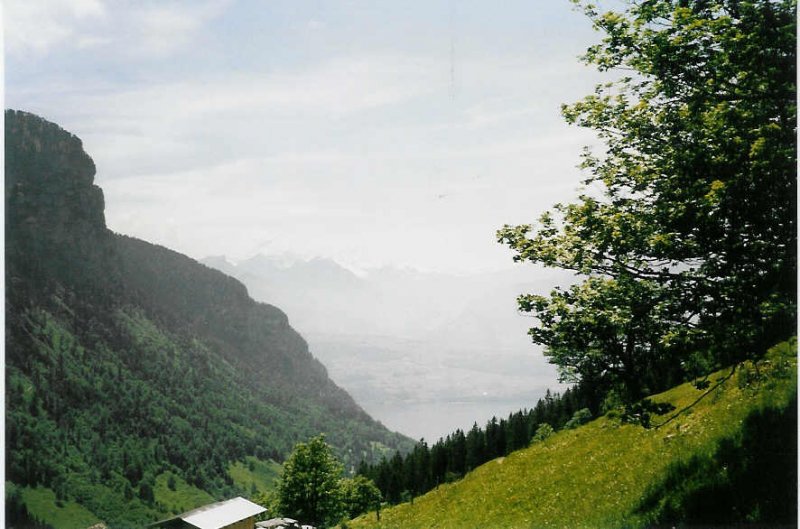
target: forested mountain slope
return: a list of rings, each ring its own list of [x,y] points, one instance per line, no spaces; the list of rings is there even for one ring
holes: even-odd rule
[[[102,190],[93,184],[94,165],[78,138],[39,117],[19,111],[5,111],[6,298],[6,385],[7,478],[16,503],[22,498],[36,514],[48,511],[31,500],[55,493],[46,522],[57,527],[78,527],[87,520],[102,520],[117,528],[138,526],[190,505],[167,501],[177,486],[218,497],[251,492],[232,476],[235,461],[282,459],[295,443],[323,431],[347,464],[391,450],[409,448],[410,440],[389,431],[368,416],[345,391],[335,385],[278,308],[252,301],[241,283],[171,250],[110,232],[105,226]]]

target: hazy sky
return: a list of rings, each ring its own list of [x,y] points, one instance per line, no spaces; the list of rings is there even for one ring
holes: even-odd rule
[[[197,257],[224,254],[236,260],[260,253],[329,257],[354,268],[401,264],[427,270],[468,272],[509,266],[511,253],[494,241],[494,232],[505,223],[528,222],[555,202],[573,197],[581,176],[576,168],[582,146],[592,140],[588,132],[563,124],[559,106],[590,93],[599,75],[576,59],[598,36],[583,15],[574,11],[567,0],[473,1],[198,1],[8,0],[4,3],[6,107],[35,112],[81,137],[98,168],[97,183],[105,190],[108,227]]]

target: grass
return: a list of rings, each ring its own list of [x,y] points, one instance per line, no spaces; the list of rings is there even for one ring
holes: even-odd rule
[[[189,484],[180,477],[169,472],[165,472],[157,476],[154,489],[153,490],[156,503],[160,505],[164,511],[174,514],[178,514],[215,501],[213,497],[208,493]],[[170,489],[169,484],[170,475],[172,475],[175,485],[174,490]]]
[[[99,522],[100,519],[84,507],[71,501],[65,501],[57,502],[55,493],[51,489],[42,487],[31,488],[27,487],[20,489],[22,498],[32,516],[49,525],[58,529],[85,529]]]
[[[234,485],[242,489],[251,495],[255,492],[267,493],[276,489],[277,481],[280,478],[282,466],[272,460],[264,461],[251,456],[247,456],[244,462],[232,462],[228,468],[228,473],[233,480]]]
[[[348,528],[421,528],[430,529],[495,527],[518,528],[588,528],[641,527],[648,523],[635,509],[650,488],[667,473],[671,465],[682,463],[699,454],[711,456],[721,440],[736,434],[749,414],[761,409],[786,407],[796,396],[796,343],[771,350],[771,358],[757,370],[751,365],[740,368],[736,374],[663,428],[647,429],[606,416],[573,430],[563,431],[528,448],[489,462],[476,469],[459,482],[444,485],[413,501],[382,510],[380,523],[373,512],[347,523]],[[679,411],[694,403],[703,392],[687,383],[652,398],[657,401],[673,403]],[[711,375],[712,386],[729,374],[728,370]]]

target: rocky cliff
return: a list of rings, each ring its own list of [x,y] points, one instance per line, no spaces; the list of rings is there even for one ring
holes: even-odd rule
[[[279,459],[297,442],[323,431],[349,466],[411,444],[373,420],[333,381],[279,308],[251,300],[243,284],[174,251],[109,231],[105,226],[102,191],[93,183],[96,168],[77,137],[35,115],[17,111],[6,111],[6,373],[7,479],[22,491],[52,491],[57,502],[74,504],[114,527],[135,527],[173,511],[160,484],[171,474],[187,487],[219,497],[258,492],[241,484],[231,469],[237,461]]]

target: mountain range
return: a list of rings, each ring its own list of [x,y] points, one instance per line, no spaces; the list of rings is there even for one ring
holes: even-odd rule
[[[96,168],[77,137],[44,119],[25,112],[9,110],[5,113],[6,311],[6,488],[17,492],[30,510],[76,514],[79,519],[102,521],[113,527],[136,527],[193,506],[167,501],[175,486],[216,498],[258,492],[255,483],[246,491],[238,471],[284,458],[295,444],[323,431],[347,466],[412,446],[410,440],[373,420],[346,391],[336,385],[280,308],[250,299],[245,287],[238,281],[174,251],[111,231],[105,226],[103,191],[93,183]]]
[[[336,379],[373,415],[389,426],[419,438],[433,440],[458,428],[468,429],[476,420],[481,423],[495,415],[502,416],[525,407],[532,407],[547,389],[558,390],[557,373],[526,336],[532,321],[516,312],[516,297],[523,292],[544,292],[572,280],[569,274],[529,267],[459,276],[388,267],[355,273],[329,258],[304,259],[283,255],[258,255],[234,264],[223,256],[209,257],[201,261],[240,280],[256,300],[280,305]]]

